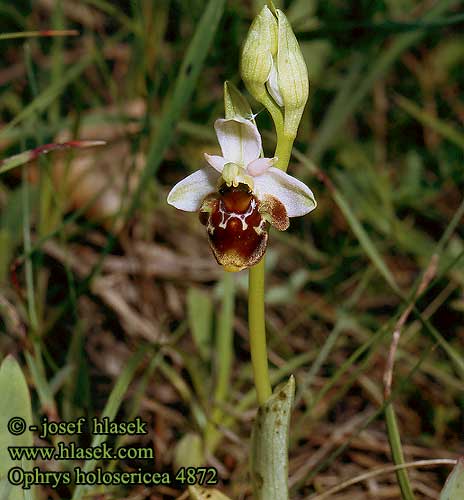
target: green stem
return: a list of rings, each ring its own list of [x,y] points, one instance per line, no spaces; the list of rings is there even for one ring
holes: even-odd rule
[[[287,170],[293,146],[295,135],[288,132],[282,111],[272,99],[265,93],[258,98],[260,103],[264,105],[272,117],[276,131],[277,139],[277,143],[275,155],[278,159],[275,166],[283,171]]]
[[[264,283],[265,278],[264,257],[259,264],[249,269],[249,289],[248,308],[251,356],[255,386],[257,393],[257,399],[260,406],[264,405],[271,395],[272,391],[269,375],[267,356],[265,324]],[[266,106],[272,117],[276,128],[277,138],[277,145],[275,154],[278,158],[275,166],[286,172],[288,166],[293,145],[294,137],[285,134],[283,116],[281,111],[267,95],[261,102]]]
[[[284,117],[281,110],[269,96],[265,93],[258,98],[259,102],[264,105],[270,114],[274,122],[275,127],[278,138],[279,138],[283,135],[284,125]]]
[[[275,155],[278,159],[275,165],[278,169],[279,168],[285,172],[287,170],[291,155],[294,141],[294,137],[283,133],[277,135],[277,144],[276,148]]]
[[[248,308],[251,358],[258,403],[261,407],[268,400],[272,393],[268,368],[266,341],[265,324],[264,289],[264,257],[260,262],[249,270],[249,287]]]

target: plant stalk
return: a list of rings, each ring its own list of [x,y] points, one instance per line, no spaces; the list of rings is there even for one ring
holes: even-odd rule
[[[258,264],[249,269],[248,309],[250,340],[250,346],[254,380],[257,393],[258,404],[261,406],[268,400],[272,393],[269,375],[267,355],[265,324],[265,313],[264,294],[265,274],[264,257]],[[274,119],[277,135],[277,145],[275,154],[278,158],[276,166],[285,172],[287,170],[293,145],[294,138],[285,134],[283,130],[283,124],[281,111],[277,109],[272,115]]]
[[[290,159],[293,147],[294,137],[281,133],[283,134],[278,134],[277,143],[275,154],[277,161],[274,166],[286,172]]]
[[[258,264],[249,269],[249,275],[248,315],[249,323],[251,359],[258,403],[261,407],[268,400],[272,393],[269,375],[267,355],[265,324],[264,285],[264,257]]]

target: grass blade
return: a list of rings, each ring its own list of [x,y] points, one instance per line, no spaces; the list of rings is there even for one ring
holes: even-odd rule
[[[399,289],[391,272],[385,263],[377,249],[366,231],[356,216],[345,198],[337,188],[334,188],[333,193],[333,197],[341,211],[342,211],[352,230],[358,239],[364,250],[371,260],[374,265],[390,286],[394,290],[399,293]]]
[[[13,120],[0,130],[0,138],[2,138],[17,124],[34,115],[35,112],[40,112],[46,109],[63,91],[67,86],[80,76],[83,71],[89,66],[95,57],[94,53],[91,53],[69,68],[60,81],[53,85],[51,85],[34,99],[31,103],[23,108],[22,111],[17,114]]]
[[[398,95],[395,100],[401,109],[402,109],[418,121],[424,126],[429,127],[442,136],[459,147],[464,151],[464,134],[460,133],[457,129],[450,124],[443,121],[433,116],[422,109],[409,99]]]
[[[389,401],[385,409],[386,424],[389,442],[394,464],[397,465],[404,465],[405,462],[402,447],[398,425],[395,412],[392,403]],[[407,472],[404,468],[396,470],[396,475],[403,500],[414,500],[415,497],[410,484]]]
[[[183,61],[171,96],[164,104],[156,135],[149,149],[145,166],[130,205],[127,215],[127,220],[131,217],[139,203],[148,181],[157,171],[163,159],[164,154],[170,143],[177,123],[183,110],[189,101],[194,89],[209,48],[214,36],[225,6],[225,0],[210,0],[199,23]]]
[[[0,34],[0,40],[6,40],[22,38],[41,37],[71,36],[78,36],[79,32],[76,30],[44,30],[42,31],[28,31],[20,32],[4,33]]]
[[[141,361],[145,354],[146,349],[142,346],[129,360],[124,370],[120,375],[111,393],[101,416],[101,420],[106,417],[111,421],[114,419],[122,403],[125,394],[130,383],[134,377],[136,371]],[[71,500],[79,500],[83,498],[86,489],[82,484],[76,487]],[[108,435],[94,435],[91,446],[94,447],[99,446],[106,441]],[[82,470],[86,473],[92,471],[97,463],[97,460],[92,459],[86,461]]]
[[[370,69],[362,77],[354,87],[354,92],[343,103],[343,107],[338,108],[338,100],[333,101],[317,136],[316,137],[310,150],[310,155],[313,160],[317,162],[322,156],[337,134],[339,130],[343,125],[348,117],[355,111],[379,79],[383,77],[389,69],[403,52],[419,41],[426,34],[425,30],[405,33],[397,36],[388,49],[379,54],[375,54],[370,62],[365,65]],[[459,3],[459,0],[443,0],[436,3],[424,17],[421,21],[432,21],[455,5]],[[336,105],[338,109],[333,109]]]
[[[79,141],[70,141],[62,143],[52,143],[43,145],[33,149],[29,150],[23,152],[0,161],[0,174],[2,174],[17,167],[25,164],[36,159],[41,155],[58,150],[78,148],[85,148],[100,145],[104,145],[106,141]]]

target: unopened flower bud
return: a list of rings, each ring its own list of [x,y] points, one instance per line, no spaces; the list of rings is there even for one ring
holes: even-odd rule
[[[242,51],[241,64],[241,74],[244,82],[251,95],[261,103],[268,93],[266,86],[273,64],[273,58],[277,53],[277,44],[278,30],[276,18],[266,5],[253,21],[249,31]]]
[[[282,11],[276,9],[277,20],[278,24],[278,47],[276,61],[276,68],[278,88],[284,108],[284,131],[290,135],[295,135],[299,125],[304,108],[308,98],[309,90],[309,83],[306,65],[297,40],[289,23]]]
[[[270,108],[275,108],[270,98],[280,107],[283,114],[285,136],[295,137],[309,93],[309,84],[307,70],[298,42],[286,17],[281,10],[273,8],[273,13],[266,5],[252,23],[242,51],[241,66],[242,78],[253,97],[263,104],[273,114]]]

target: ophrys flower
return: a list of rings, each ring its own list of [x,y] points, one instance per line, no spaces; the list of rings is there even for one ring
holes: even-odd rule
[[[215,129],[222,152],[222,156],[204,154],[209,166],[195,172],[182,180],[173,187],[167,198],[168,203],[179,209],[187,211],[200,211],[200,221],[206,226],[211,247],[218,262],[228,271],[238,271],[256,264],[265,253],[268,236],[268,222],[280,231],[289,227],[289,217],[302,216],[313,210],[317,205],[312,191],[302,182],[273,166],[277,158],[260,158],[262,147],[261,135],[253,121],[238,117],[231,119],[218,119],[215,123]]]

